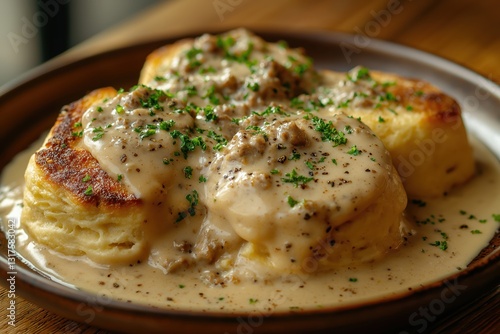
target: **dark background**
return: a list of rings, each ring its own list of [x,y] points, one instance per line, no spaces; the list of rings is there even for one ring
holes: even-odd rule
[[[20,76],[30,69],[48,60],[105,29],[121,22],[158,2],[167,0],[0,0],[0,86]]]

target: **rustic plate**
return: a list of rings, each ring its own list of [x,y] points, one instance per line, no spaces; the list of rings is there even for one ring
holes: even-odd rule
[[[424,327],[430,327],[443,317],[451,314],[497,286],[500,280],[500,253],[497,248],[499,237],[498,232],[491,243],[466,269],[455,275],[420,288],[379,302],[372,302],[290,314],[280,313],[260,313],[231,315],[173,311],[123,303],[118,301],[102,300],[95,296],[58,283],[18,263],[16,279],[16,293],[40,306],[70,319],[91,325],[122,332],[171,332],[214,333],[235,332],[242,333],[265,332],[318,332],[326,330],[359,333],[369,328],[371,333],[396,331],[419,332]],[[455,98],[463,106],[467,128],[476,136],[500,159],[500,87],[467,69],[438,57],[410,48],[364,37],[326,32],[304,33],[256,32],[269,41],[287,40],[291,46],[303,46],[314,60],[317,67],[345,71],[359,64],[372,68],[430,81]],[[51,126],[61,106],[79,98],[89,91],[103,86],[130,87],[137,81],[139,72],[147,54],[160,46],[188,36],[135,45],[56,66],[54,62],[43,65],[22,79],[0,89],[0,169]],[[439,319],[426,320],[415,316],[421,307],[428,307],[456,285],[466,286],[453,303],[447,304]],[[8,266],[5,236],[0,232],[0,283],[6,285]]]

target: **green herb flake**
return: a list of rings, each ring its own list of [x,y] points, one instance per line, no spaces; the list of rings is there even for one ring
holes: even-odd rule
[[[93,193],[93,189],[91,185],[89,185],[84,192],[84,195],[89,196],[91,196]]]
[[[275,175],[280,173],[278,169],[272,169],[270,172],[270,174]]]
[[[291,183],[295,186],[293,187],[298,187],[300,183],[300,185],[304,185],[314,179],[313,177],[308,177],[301,175],[300,176],[294,168],[291,173],[286,173],[284,178],[282,178],[282,181],[286,183]]]
[[[115,111],[119,114],[123,113],[124,111],[123,105],[122,107],[120,104],[118,104],[115,109],[117,110]]]
[[[82,137],[83,135],[83,131],[78,131],[76,132],[72,132],[72,136],[75,137]]]
[[[350,279],[349,277],[349,282],[356,282],[359,280],[357,278],[351,277]]]
[[[193,171],[193,168],[190,166],[186,166],[183,170],[185,178],[190,179],[191,179]]]
[[[255,82],[256,83],[248,83],[247,85],[247,89],[248,87],[251,91],[255,92],[259,91],[260,87],[260,85],[259,84]]]
[[[123,177],[123,175],[122,174],[118,174],[117,176],[117,180],[118,182],[122,181]]]
[[[378,118],[378,122],[380,123],[384,123],[385,121],[385,119],[380,116]]]
[[[173,139],[177,139],[179,138],[181,142],[180,145],[181,152],[182,152],[185,159],[187,159],[188,155],[188,153],[193,151],[197,148],[195,147],[199,147],[204,151],[206,148],[206,144],[202,138],[203,137],[199,137],[191,138],[187,135],[177,130],[174,130],[170,132],[170,134]]]
[[[444,241],[436,241],[432,243],[429,244],[432,246],[439,247],[440,249],[444,251],[448,248],[447,241],[443,240]]]
[[[97,141],[101,139],[105,133],[103,128],[101,127],[97,127],[93,129],[92,132],[96,134],[92,137],[93,142],[94,141]]]
[[[482,234],[482,232],[481,231],[476,229],[477,230],[472,230],[470,231],[472,235],[473,234]]]
[[[312,117],[312,122],[315,127],[315,130],[321,134],[321,139],[326,142],[328,141],[333,143],[334,147],[342,144],[346,144],[347,140],[343,132],[337,130],[333,125],[332,121],[327,122],[323,119],[316,116]]]
[[[249,299],[249,303],[252,304],[256,304],[258,301],[258,299],[250,298]]]
[[[292,154],[289,158],[289,160],[300,160],[301,156],[302,155],[294,150],[292,153]]]
[[[203,51],[202,50],[198,48],[193,47],[186,52],[186,56],[188,60],[189,66],[192,68],[194,68],[201,65],[200,61],[198,60],[197,59],[197,55],[203,53]]]
[[[370,77],[369,69],[365,67],[360,67],[357,71],[353,76],[347,75],[348,80],[353,81],[351,82],[356,82],[359,80],[371,80],[371,75]]]
[[[203,183],[207,182],[207,178],[203,175],[200,175],[199,180],[198,178],[199,182],[199,183]]]
[[[215,85],[211,85],[206,92],[205,95],[202,96],[202,98],[207,99],[209,100],[211,104],[215,105],[219,105],[220,104],[220,100],[219,99],[216,95],[215,90]]]
[[[214,131],[210,130],[207,135],[210,138],[216,141],[217,144],[212,148],[216,151],[220,151],[224,147],[227,145],[227,140],[223,135],[215,133]]]
[[[287,42],[284,40],[279,40],[277,43],[279,47],[283,48],[284,49],[288,48],[289,47]]]
[[[500,222],[500,214],[492,214],[493,219],[497,222]]]
[[[91,180],[91,179],[90,175],[86,174],[82,179],[82,182],[87,182]]]
[[[359,151],[356,145],[354,145],[346,152],[351,155],[356,156],[360,154],[361,154],[361,153],[360,149]]]
[[[426,206],[426,202],[422,200],[418,199],[415,199],[411,200],[411,203],[418,206],[419,207],[424,207]]]
[[[289,206],[293,208],[295,205],[299,203],[300,202],[296,200],[290,196],[287,197],[287,202],[289,205]]]

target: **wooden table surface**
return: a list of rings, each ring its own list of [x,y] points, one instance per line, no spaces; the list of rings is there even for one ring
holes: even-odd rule
[[[443,1],[423,0],[374,0],[368,1],[356,0],[192,0],[173,0],[160,3],[119,25],[101,33],[56,58],[51,62],[63,62],[137,42],[178,35],[187,32],[243,26],[251,28],[307,31],[312,30],[338,31],[355,34],[361,34],[406,45],[441,56],[471,69],[496,82],[500,82],[500,25],[498,19],[500,4],[497,0],[447,0]],[[0,333],[109,333],[85,324],[80,324],[63,318],[16,296],[16,328],[7,325],[7,290],[0,286]],[[455,321],[448,321],[433,331],[440,332],[446,328],[447,332],[458,333],[466,329],[471,333],[498,333],[500,325],[498,292],[495,296],[488,296],[483,302],[487,304],[488,312],[476,304],[480,316],[457,316]]]

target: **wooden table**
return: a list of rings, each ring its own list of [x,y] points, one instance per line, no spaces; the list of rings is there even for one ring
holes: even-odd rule
[[[498,23],[499,4],[497,0],[447,0],[443,1],[423,0],[374,0],[370,1],[356,0],[313,0],[174,0],[163,2],[139,14],[122,24],[99,34],[55,59],[51,62],[63,62],[133,43],[207,29],[221,29],[239,26],[262,29],[299,30],[322,30],[361,34],[402,44],[433,53],[465,66],[496,82],[500,82],[500,27]],[[108,333],[102,330],[65,319],[17,297],[17,320],[15,329],[7,325],[6,311],[7,290],[0,286],[0,333]],[[493,333],[500,328],[499,299],[498,294],[484,298],[485,307],[476,305],[477,313],[456,317],[457,321],[450,320],[433,331],[440,331],[444,328],[455,334],[466,328],[468,332],[481,333]],[[380,29],[375,29],[376,21]]]

